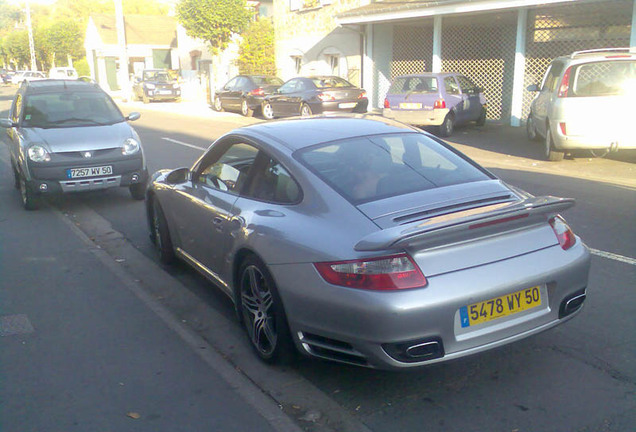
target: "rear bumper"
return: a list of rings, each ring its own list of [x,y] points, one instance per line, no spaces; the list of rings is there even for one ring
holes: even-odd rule
[[[368,103],[368,99],[356,100],[352,101],[325,102],[310,104],[313,114],[344,113],[363,113],[367,112]]]
[[[438,126],[442,124],[446,116],[450,110],[446,109],[420,110],[393,110],[389,108],[385,108],[383,111],[383,116],[392,119],[408,124],[420,126]]]
[[[509,343],[543,331],[568,320],[579,312],[582,301],[565,316],[559,313],[565,303],[585,293],[590,263],[590,253],[580,241],[567,252],[556,246],[478,267],[431,277],[427,288],[381,293],[334,286],[324,282],[310,264],[271,266],[272,273],[277,283],[287,314],[292,335],[300,351],[308,355],[362,366],[386,369],[400,369],[416,367],[470,355]],[[460,323],[460,307],[535,286],[541,287],[542,304],[535,308],[466,329]],[[404,361],[389,353],[393,347],[411,345],[437,343],[441,348],[439,355],[431,359]]]
[[[636,135],[630,134],[626,134],[619,136],[612,136],[610,128],[607,133],[591,135],[564,135],[558,126],[558,121],[555,128],[551,124],[552,135],[555,147],[560,150],[593,149],[609,149],[613,150],[630,149],[636,149]]]

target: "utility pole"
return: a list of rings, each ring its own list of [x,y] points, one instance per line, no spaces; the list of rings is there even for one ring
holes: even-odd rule
[[[119,51],[119,81],[122,97],[124,102],[129,101],[130,92],[130,88],[128,72],[128,59],[126,45],[126,40],[125,25],[123,11],[122,0],[114,0],[115,4],[116,22],[117,36]]]
[[[35,54],[35,49],[34,44],[32,27],[29,0],[26,0],[26,13],[28,33],[29,44],[31,64],[31,71],[37,71],[37,66]]]

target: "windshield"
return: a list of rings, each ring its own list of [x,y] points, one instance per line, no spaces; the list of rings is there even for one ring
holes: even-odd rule
[[[172,81],[172,80],[168,73],[164,71],[149,71],[151,72],[146,71],[143,75],[145,81],[151,81],[168,82]]]
[[[387,94],[425,93],[437,93],[438,89],[437,77],[429,77],[417,76],[415,77],[399,77],[395,79]]]
[[[276,77],[262,77],[256,76],[252,78],[254,82],[257,86],[273,85],[277,85],[279,86],[283,84],[283,82],[280,78]]]
[[[356,204],[428,189],[491,179],[488,175],[479,168],[444,146],[424,135],[412,133],[358,138],[316,146],[300,151],[299,160],[334,189],[350,201]]]
[[[624,95],[628,94],[632,95],[636,95],[636,61],[608,61],[589,63],[579,65],[573,68],[571,75],[572,90],[571,95],[576,97],[595,96]]]
[[[123,121],[123,116],[112,100],[105,93],[97,92],[75,92],[66,91],[58,93],[51,93],[27,95],[22,127],[56,128],[85,126],[108,125]]]
[[[351,87],[355,87],[350,82],[338,77],[335,76],[331,77],[320,77],[312,78],[311,80],[317,88],[336,88]]]

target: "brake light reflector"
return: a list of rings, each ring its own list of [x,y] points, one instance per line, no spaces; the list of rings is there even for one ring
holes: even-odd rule
[[[566,70],[563,76],[560,87],[559,88],[558,96],[559,98],[566,97],[568,96],[569,84],[570,79],[570,75],[572,67],[571,66],[566,69]]]
[[[446,108],[446,104],[444,99],[439,99],[435,101],[434,105],[434,109],[441,109]]]
[[[363,91],[359,94],[358,99],[363,99],[367,98],[367,94],[366,91]]]
[[[256,96],[264,96],[264,89],[259,87],[259,88],[254,89],[248,93],[251,95]]]
[[[428,284],[426,279],[411,257],[406,254],[400,254],[392,256],[362,260],[314,263],[315,267],[324,280],[331,284],[353,288],[385,291],[424,287]]]
[[[566,130],[566,123],[564,122],[560,122],[559,125],[562,135],[567,135]]]
[[[562,249],[566,250],[572,247],[576,243],[576,239],[575,235],[565,221],[561,216],[556,216],[551,218],[549,222],[555,234]]]
[[[385,98],[384,101],[384,108],[390,108],[390,104],[388,98]]]

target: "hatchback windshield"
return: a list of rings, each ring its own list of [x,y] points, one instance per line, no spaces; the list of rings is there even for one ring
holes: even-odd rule
[[[99,92],[77,92],[73,93],[65,91],[57,93],[46,93],[29,95],[26,100],[23,122],[24,127],[55,128],[102,125],[113,124],[125,120],[115,104],[106,94]]]
[[[586,63],[574,67],[571,73],[570,80],[572,87],[572,96],[598,96],[621,95],[629,94],[636,95],[636,61],[606,61],[602,62]]]
[[[433,188],[490,179],[486,173],[440,144],[420,134],[402,134],[359,138],[316,146],[300,151],[298,159],[329,185],[350,201],[356,204]]]
[[[399,77],[395,79],[388,92],[390,94],[422,93],[437,93],[438,87],[437,78],[433,77],[416,76],[414,77]]]
[[[149,72],[144,72],[143,77],[144,75],[144,80],[149,81],[169,82],[173,80],[171,79],[170,75],[166,72],[162,71],[156,72],[157,71],[153,71]]]

